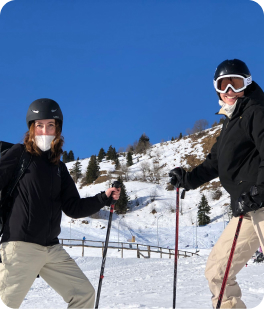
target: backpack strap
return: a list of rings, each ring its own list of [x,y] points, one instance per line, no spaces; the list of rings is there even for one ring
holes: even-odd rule
[[[12,178],[8,186],[7,192],[6,195],[8,197],[12,196],[12,194],[16,186],[21,178],[24,174],[26,170],[29,166],[31,162],[32,158],[32,155],[26,152],[25,148],[24,148],[21,156],[14,173]]]
[[[10,182],[7,187],[6,193],[4,197],[1,201],[0,208],[0,236],[2,235],[4,227],[4,225],[6,217],[11,210],[11,204],[8,202],[13,193],[13,192],[19,181],[24,174],[26,170],[29,166],[32,160],[32,155],[26,152],[25,148],[24,148],[19,161],[13,174],[13,176]]]

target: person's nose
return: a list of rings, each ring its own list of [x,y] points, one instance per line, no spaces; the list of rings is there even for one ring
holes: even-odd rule
[[[48,135],[47,131],[47,127],[44,125],[42,129],[42,134],[44,135]]]

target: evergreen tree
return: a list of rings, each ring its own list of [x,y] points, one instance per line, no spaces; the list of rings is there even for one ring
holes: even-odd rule
[[[175,140],[173,136],[171,139],[171,141],[174,141]]]
[[[84,179],[83,177],[82,186],[87,185],[93,183],[98,177],[99,168],[96,157],[95,155],[92,155],[89,162],[86,172]]]
[[[76,162],[74,163],[73,167],[70,171],[70,175],[71,175],[75,183],[77,183],[80,178],[82,177],[81,168],[81,163],[79,161],[79,157],[78,157]]]
[[[115,168],[116,170],[120,169],[120,162],[118,158],[118,157],[114,160],[115,164]]]
[[[203,194],[200,202],[198,206],[198,225],[201,226],[205,225],[210,223],[210,217],[207,215],[210,214],[211,207],[208,204],[208,202],[204,194]]]
[[[67,151],[64,151],[63,154],[62,159],[63,163],[67,163],[68,161],[68,155]]]
[[[106,154],[106,159],[108,160],[112,160],[113,156],[113,149],[112,145],[110,145],[108,150]]]
[[[127,162],[127,166],[129,166],[133,165],[132,153],[129,151],[127,154],[126,158]]]
[[[70,150],[68,154],[68,162],[71,162],[75,160],[74,158],[74,154],[72,150]]]
[[[101,148],[98,155],[98,162],[102,162],[102,160],[105,156],[106,154],[103,148]]]
[[[115,161],[118,157],[117,153],[115,149],[115,148],[112,147],[112,145],[110,145],[108,150],[106,154],[106,158],[107,160],[111,160]]]
[[[135,148],[135,151],[138,153],[145,153],[148,148],[149,148],[151,144],[150,145],[149,137],[144,133],[143,133],[140,138]]]
[[[119,200],[117,201],[115,205],[115,209],[117,214],[124,214],[126,213],[129,201],[129,196],[127,195],[126,188],[121,177],[119,177],[118,180],[121,184],[121,191]]]
[[[182,133],[179,134],[179,139],[183,138],[182,137]]]

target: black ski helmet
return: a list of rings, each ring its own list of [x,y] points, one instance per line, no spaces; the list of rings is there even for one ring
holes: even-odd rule
[[[234,60],[226,60],[219,64],[215,72],[214,76],[214,80],[221,76],[233,74],[240,75],[246,78],[249,77],[251,77],[251,74],[246,64],[242,61],[237,59],[232,59]]]
[[[61,124],[61,128],[62,128],[63,120],[63,116],[62,112],[58,103],[53,100],[46,98],[41,98],[43,99],[38,99],[31,103],[28,109],[26,117],[26,120],[28,128],[30,128],[31,122],[36,120],[49,119],[55,119],[59,120]]]

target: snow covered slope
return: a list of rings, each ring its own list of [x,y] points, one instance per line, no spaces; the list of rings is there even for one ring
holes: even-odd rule
[[[203,161],[220,131],[220,126],[203,131],[200,135],[192,135],[177,141],[170,141],[153,145],[145,155],[138,154],[133,156],[133,164],[129,169],[128,174],[129,180],[125,184],[130,200],[129,211],[124,215],[114,214],[110,241],[117,241],[119,236],[119,240],[124,242],[130,239],[132,235],[136,237],[136,242],[152,245],[159,245],[166,248],[173,248],[175,235],[175,191],[166,190],[169,181],[168,172],[173,168],[179,166],[190,167]],[[179,248],[211,248],[223,230],[228,220],[226,212],[230,201],[228,193],[219,185],[219,179],[215,179],[209,185],[186,193],[185,199],[180,201],[181,205]],[[80,238],[84,236],[88,239],[105,240],[105,229],[101,228],[107,226],[108,212],[107,208],[100,211],[100,218],[96,219],[90,218],[85,218],[89,224],[80,223],[84,220],[72,220],[64,215],[62,223],[62,231],[60,237],[65,238]],[[196,226],[197,206],[201,198],[204,193],[212,209],[210,214],[211,222],[208,226],[197,228],[197,241],[196,237]],[[89,185],[81,189],[78,182],[77,186],[82,197],[91,196],[108,188],[111,181]],[[160,181],[151,181],[150,176],[146,181],[142,182],[142,165],[147,164],[151,170],[154,163],[159,164]],[[115,169],[113,162],[104,160],[100,165],[100,171],[112,172],[113,178]],[[82,172],[85,173],[89,162],[89,158],[80,161],[82,165]],[[216,188],[220,190],[220,199],[213,199]],[[119,156],[120,165],[126,164],[126,156]],[[69,162],[67,166],[70,170],[75,162]]]

